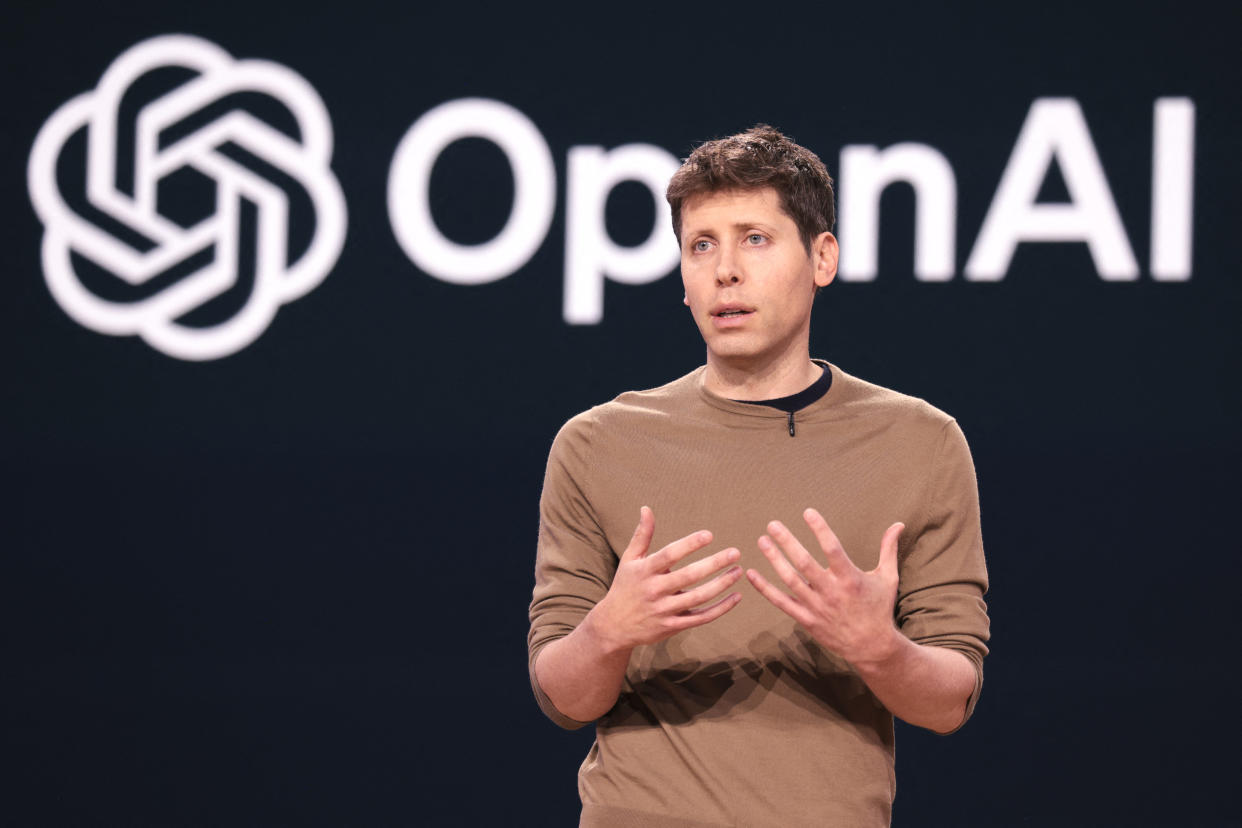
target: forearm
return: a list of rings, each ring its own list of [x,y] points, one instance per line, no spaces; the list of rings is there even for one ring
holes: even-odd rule
[[[946,648],[914,643],[894,628],[890,652],[877,661],[853,663],[858,673],[877,698],[895,716],[910,724],[923,727],[939,733],[946,733],[960,726],[966,713],[967,703],[975,686],[975,668],[963,654]]]
[[[618,698],[631,651],[612,642],[599,628],[597,611],[593,609],[571,633],[546,645],[540,652],[535,663],[535,676],[543,691],[562,714],[581,722],[595,721],[609,711]]]

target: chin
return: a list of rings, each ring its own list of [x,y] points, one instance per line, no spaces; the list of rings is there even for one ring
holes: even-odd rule
[[[763,349],[741,342],[709,342],[707,346],[710,354],[716,359],[727,362],[743,364],[761,358],[764,353]]]

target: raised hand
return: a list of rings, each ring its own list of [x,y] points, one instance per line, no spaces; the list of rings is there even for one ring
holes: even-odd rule
[[[900,644],[893,617],[898,585],[897,550],[899,537],[905,524],[894,523],[882,536],[878,566],[864,573],[849,559],[836,535],[816,510],[807,508],[803,516],[827,557],[828,567],[822,567],[780,521],[768,523],[768,534],[759,538],[758,546],[790,593],[782,591],[753,569],[747,571],[748,579],[762,595],[804,627],[821,645],[855,665],[880,663],[891,657]]]
[[[740,556],[738,549],[725,549],[673,572],[673,565],[710,543],[713,535],[706,531],[694,532],[649,555],[649,549],[654,533],[654,514],[644,506],[632,539],[621,557],[609,590],[570,634],[549,642],[536,658],[535,671],[539,684],[560,713],[579,722],[593,721],[611,709],[618,699],[631,652],[636,646],[658,642],[680,631],[713,621],[738,604],[739,593],[718,597],[741,577],[741,568],[734,565]]]
[[[673,565],[712,542],[711,531],[698,531],[677,540],[652,553],[648,553],[655,527],[653,511],[644,505],[632,539],[621,557],[609,591],[591,612],[594,629],[614,648],[623,649],[658,642],[682,630],[710,622],[736,606],[741,597],[739,593],[732,593],[706,606],[737,581],[742,573],[741,568],[733,565],[740,557],[739,549],[728,548],[674,571]],[[710,576],[715,576],[698,586],[692,586]]]

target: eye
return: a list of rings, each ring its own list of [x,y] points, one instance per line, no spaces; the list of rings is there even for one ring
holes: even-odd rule
[[[700,239],[693,243],[692,248],[695,252],[706,252],[711,246],[710,240]]]
[[[751,233],[746,238],[748,244],[752,245],[758,245],[763,243],[767,240],[764,235],[757,233]]]

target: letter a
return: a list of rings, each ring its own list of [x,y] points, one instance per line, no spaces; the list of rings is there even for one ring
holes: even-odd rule
[[[964,271],[968,281],[997,281],[1004,277],[1019,241],[1086,242],[1100,277],[1110,281],[1127,281],[1139,278],[1138,265],[1122,224],[1079,104],[1071,98],[1037,99],[1031,107]],[[1053,158],[1058,162],[1070,196],[1069,204],[1040,204],[1035,201]]]

